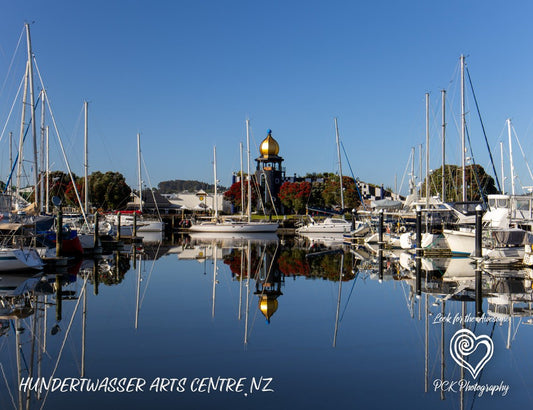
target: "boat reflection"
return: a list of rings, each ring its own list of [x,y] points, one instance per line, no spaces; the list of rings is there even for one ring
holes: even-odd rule
[[[204,264],[204,274],[208,274],[207,260],[213,262],[211,317],[215,318],[217,288],[221,282],[219,261],[228,266],[232,280],[239,282],[239,302],[238,319],[245,318],[244,329],[244,343],[247,344],[249,339],[249,319],[251,304],[251,291],[257,298],[257,307],[264,317],[268,325],[280,307],[280,297],[284,295],[283,289],[287,277],[304,277],[312,279],[324,279],[339,283],[338,302],[336,317],[336,327],[333,344],[336,344],[340,302],[342,291],[342,282],[352,281],[357,275],[357,266],[361,261],[343,248],[341,241],[333,245],[329,243],[315,242],[310,247],[308,242],[281,242],[276,235],[254,234],[236,236],[232,234],[221,237],[217,235],[195,234],[190,236],[190,242],[184,241],[175,251],[180,259],[197,261]]]
[[[405,294],[407,320],[415,326],[404,331],[422,336],[406,351],[419,359],[424,354],[424,390],[439,399],[458,400],[460,408],[474,407],[473,393],[453,393],[431,387],[434,379],[451,380],[468,377],[464,370],[450,360],[449,348],[452,336],[459,329],[469,329],[477,335],[494,333],[495,326],[503,328],[506,348],[511,349],[523,326],[533,324],[533,273],[530,269],[516,270],[481,270],[468,258],[425,258],[406,253],[391,253],[382,248],[376,254],[354,247],[300,241],[280,240],[271,236],[261,238],[256,235],[236,238],[186,237],[176,244],[158,244],[129,247],[127,253],[117,251],[90,259],[66,269],[60,274],[47,271],[38,275],[32,273],[0,276],[0,341],[12,342],[4,354],[12,358],[12,368],[5,368],[15,408],[46,408],[46,394],[17,391],[16,387],[24,377],[52,377],[65,374],[67,348],[63,350],[64,345],[76,341],[76,347],[68,352],[77,356],[71,362],[79,363],[79,375],[94,374],[98,365],[86,360],[85,349],[87,335],[97,330],[96,322],[88,322],[88,313],[102,298],[98,294],[118,294],[123,287],[128,290],[132,306],[135,298],[135,318],[130,307],[126,327],[130,329],[143,329],[143,320],[150,323],[159,309],[143,308],[143,299],[148,293],[151,276],[169,260],[196,260],[204,265],[202,276],[198,264],[194,264],[196,284],[208,292],[210,299],[200,305],[201,312],[211,314],[210,320],[218,326],[228,324],[228,298],[239,311],[231,313],[229,326],[235,326],[237,338],[247,347],[260,338],[258,333],[267,332],[272,338],[287,319],[299,286],[330,296],[331,315],[316,328],[328,337],[327,348],[338,346],[345,337],[340,338],[347,327],[367,324],[359,318],[369,313],[357,309],[356,325],[341,321],[346,311],[352,294],[361,295],[373,286],[381,290],[370,294],[371,301],[384,296],[383,289]],[[376,313],[396,318],[401,308]],[[438,319],[449,315],[459,317],[461,321],[453,323]],[[167,285],[168,277],[154,275],[163,287]],[[478,383],[488,383],[487,376],[480,372]],[[161,253],[167,254],[167,260],[158,265]],[[221,292],[225,287],[231,288],[228,293]],[[320,305],[324,312],[329,305]],[[2,361],[3,366],[9,365],[9,361]]]
[[[94,295],[98,295],[99,286],[104,285],[108,286],[121,284],[125,275],[130,269],[130,258],[136,254],[135,250],[131,255],[118,252],[76,262],[72,265],[45,270],[37,275],[33,272],[1,273],[0,278],[0,337],[4,338],[3,349],[3,357],[10,356],[16,360],[2,360],[0,364],[11,403],[15,409],[36,409],[45,407],[48,393],[33,389],[19,389],[21,382],[33,377],[53,378],[61,365],[68,366],[68,361],[64,356],[68,354],[64,348],[65,344],[77,337],[73,330],[77,325],[76,316],[81,317],[81,349],[74,361],[79,363],[79,377],[85,377],[86,371],[85,349],[86,343],[88,300],[87,293],[89,284],[93,284]],[[13,344],[9,343],[13,333],[15,337]],[[6,379],[7,375],[13,375],[14,379]],[[142,253],[137,253],[136,258],[142,258]],[[64,317],[64,311],[68,311],[68,317]],[[70,305],[65,310],[65,304]]]
[[[5,273],[0,276],[0,322],[1,326],[0,337],[5,337],[4,343],[6,349],[12,348],[11,354],[15,357],[15,361],[4,360],[0,363],[6,384],[13,405],[16,409],[39,407],[43,398],[39,392],[26,391],[16,388],[20,384],[23,377],[41,377],[43,362],[51,358],[47,349],[47,337],[56,335],[61,332],[62,312],[63,301],[74,300],[76,292],[69,288],[72,283],[72,276],[66,270],[59,274],[41,273],[36,275],[32,273]],[[11,384],[12,388],[6,379],[6,374],[14,375],[16,383]],[[48,318],[48,308],[55,306],[55,317]],[[14,345],[9,346],[11,332],[15,335]]]
[[[468,258],[426,258],[403,254],[397,259],[388,259],[388,263],[398,264],[398,269],[404,272],[396,277],[408,286],[408,305],[412,320],[424,321],[424,391],[429,392],[432,380],[455,380],[457,367],[453,361],[446,366],[451,337],[459,328],[468,329],[476,335],[489,334],[492,338],[495,326],[507,326],[506,348],[511,350],[511,342],[515,339],[520,325],[533,325],[533,290],[530,270],[483,270]],[[440,375],[436,369],[430,370],[430,335],[436,326],[441,329],[437,332],[440,364]],[[474,408],[476,393],[466,393],[462,389],[457,393],[460,409]],[[443,387],[432,391],[439,391],[441,401],[445,400],[447,393]],[[460,367],[459,379],[465,379],[465,369]],[[476,383],[490,383],[483,380],[482,370]],[[418,304],[418,318],[414,314]],[[384,259],[378,263],[387,263]]]
[[[344,234],[342,233],[300,233],[299,236],[307,245],[311,247],[318,246],[324,246],[329,248],[334,247],[339,247],[343,245],[345,241]]]

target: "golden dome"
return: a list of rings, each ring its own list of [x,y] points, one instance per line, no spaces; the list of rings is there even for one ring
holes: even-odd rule
[[[264,296],[260,299],[259,303],[259,307],[261,311],[269,323],[270,323],[270,319],[273,314],[277,311],[278,307],[278,301],[275,299],[269,299],[265,296]]]
[[[273,156],[277,156],[279,152],[279,145],[276,140],[272,137],[270,128],[267,132],[268,134],[266,138],[263,141],[260,146],[260,154],[264,156],[264,157]]]

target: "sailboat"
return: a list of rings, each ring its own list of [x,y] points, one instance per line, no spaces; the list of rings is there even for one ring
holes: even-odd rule
[[[232,233],[236,234],[249,233],[273,233],[277,231],[279,225],[277,222],[255,221],[251,221],[251,180],[248,184],[247,198],[248,202],[247,211],[247,219],[244,221],[225,219],[227,220],[220,220],[218,215],[217,194],[218,194],[217,187],[216,145],[213,150],[214,162],[214,212],[215,212],[213,220],[205,222],[193,224],[190,228],[190,232]],[[248,178],[250,178],[250,160],[249,137],[249,120],[246,120],[247,148],[247,158]]]
[[[14,212],[9,212],[8,206],[14,201],[17,206],[19,203],[18,198],[22,199],[20,195],[20,191],[22,167],[22,158],[25,133],[25,119],[26,111],[28,106],[27,99],[28,91],[30,96],[31,130],[31,134],[33,138],[33,158],[35,166],[33,170],[33,175],[35,182],[35,197],[37,201],[38,185],[36,139],[34,92],[33,81],[33,56],[31,44],[30,28],[27,22],[25,27],[27,42],[27,58],[26,69],[24,79],[24,88],[22,110],[21,130],[17,163],[18,168],[17,175],[17,189],[15,199],[12,195],[11,188],[8,194],[12,196],[11,200],[4,190],[2,197],[2,220],[5,214],[10,219]],[[43,265],[42,261],[35,249],[25,246],[16,247],[13,241],[14,237],[10,235],[4,238],[3,243],[0,244],[0,271],[5,272],[29,269],[40,269]],[[7,230],[14,232],[21,228],[23,224],[4,224]],[[6,190],[10,188],[12,175],[10,175],[8,183],[6,185]],[[13,173],[15,166],[11,164],[11,174]],[[19,211],[21,216],[26,214],[19,209],[16,210]]]
[[[310,215],[310,222],[303,226],[296,229],[296,233],[300,234],[315,233],[337,233],[342,234],[350,232],[353,224],[342,217],[328,217],[319,222],[314,220]],[[339,165],[340,188],[341,206],[341,211],[344,211],[344,201],[341,160],[340,151],[339,136],[337,118],[335,118],[337,153]]]
[[[139,209],[131,211],[120,211],[120,236],[129,236],[133,234],[133,227],[136,223],[136,229],[138,233],[147,232],[163,232],[164,228],[164,222],[160,219],[152,219],[144,218],[142,214],[143,210],[142,187],[141,164],[141,156],[140,135],[138,132],[137,137],[137,167],[138,179],[139,201]],[[114,214],[106,216],[107,221],[113,223],[117,226],[119,225],[119,216],[118,212]],[[139,216],[137,219],[135,215]]]
[[[529,250],[532,241],[531,234],[533,230],[533,220],[531,216],[533,211],[532,195],[515,195],[515,183],[511,131],[511,120],[507,119],[509,146],[509,156],[511,176],[511,194],[492,194],[487,196],[488,209],[483,217],[484,234],[483,257],[491,263],[516,263],[523,259],[525,250]],[[463,253],[470,255],[475,249],[475,231],[473,226],[469,225],[458,230],[444,230],[444,234],[453,253]],[[502,174],[503,172],[503,155],[502,157]]]

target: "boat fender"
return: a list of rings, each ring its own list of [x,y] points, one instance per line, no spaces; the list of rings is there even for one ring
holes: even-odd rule
[[[110,223],[106,221],[106,222],[101,223],[99,226],[100,231],[105,232],[105,234],[109,234],[111,232],[112,228],[111,224]]]

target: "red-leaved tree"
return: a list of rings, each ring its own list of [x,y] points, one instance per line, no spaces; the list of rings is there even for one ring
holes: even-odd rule
[[[241,182],[239,181],[232,184],[230,188],[224,193],[224,198],[228,201],[232,203],[236,210],[241,210]],[[255,182],[252,186],[251,194],[252,198],[252,205],[256,203],[257,199],[256,190],[254,186]],[[245,181],[244,188],[244,204],[245,210],[247,205],[247,181]]]
[[[296,214],[304,212],[307,203],[311,192],[311,183],[304,181],[300,182],[287,182],[283,183],[281,187],[278,195],[281,202],[285,207],[293,210]]]

